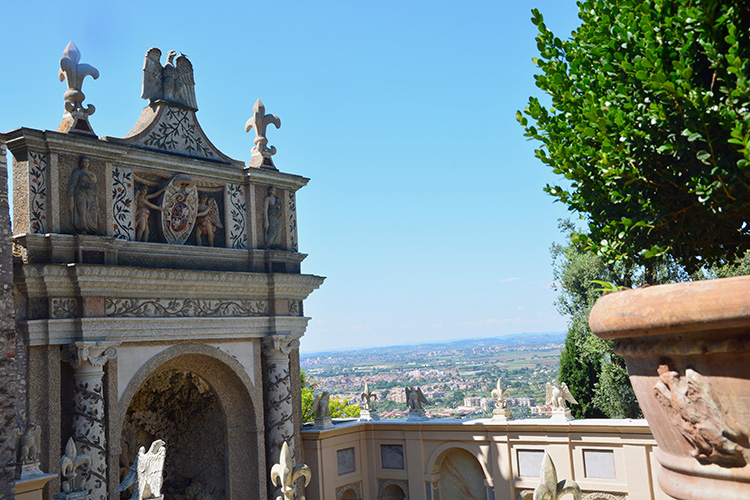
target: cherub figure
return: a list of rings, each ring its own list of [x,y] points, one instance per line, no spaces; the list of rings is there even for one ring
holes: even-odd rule
[[[155,193],[148,195],[148,188],[144,185],[139,188],[135,197],[136,207],[135,219],[136,241],[148,241],[149,235],[149,221],[151,208],[163,212],[165,209],[154,204],[149,201],[163,193],[165,189],[162,189]]]
[[[195,227],[196,229],[196,242],[198,246],[202,246],[202,235],[206,235],[209,246],[213,247],[216,228],[223,228],[220,218],[218,206],[216,200],[212,198],[208,198],[206,195],[202,195],[199,200],[198,210]]]

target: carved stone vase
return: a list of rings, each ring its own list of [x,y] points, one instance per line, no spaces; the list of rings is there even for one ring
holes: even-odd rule
[[[607,294],[598,301],[590,314],[590,327],[599,338],[616,340],[616,352],[625,358],[633,388],[657,443],[656,458],[661,466],[657,480],[664,492],[680,500],[737,500],[750,498],[750,314],[750,276],[656,286]]]

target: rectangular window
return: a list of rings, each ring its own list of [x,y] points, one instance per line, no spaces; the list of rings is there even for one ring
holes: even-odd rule
[[[381,445],[381,453],[382,467],[385,469],[397,469],[404,470],[404,462],[403,445]]]
[[[539,477],[540,475],[541,466],[544,455],[544,450],[517,450],[518,468],[518,476]]]
[[[337,463],[338,475],[342,475],[350,473],[355,472],[356,468],[355,459],[355,451],[353,447],[337,451]]]
[[[583,456],[586,478],[616,479],[614,459],[614,454],[613,450],[590,450],[583,449]]]

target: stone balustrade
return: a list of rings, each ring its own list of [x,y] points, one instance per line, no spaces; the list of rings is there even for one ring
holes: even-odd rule
[[[311,468],[313,478],[306,490],[307,500],[405,499],[414,500],[531,500],[533,490],[539,482],[540,465],[545,451],[553,458],[560,479],[572,479],[580,485],[585,500],[668,500],[655,481],[657,465],[653,455],[656,445],[646,420],[590,419],[554,423],[543,418],[498,423],[482,420],[432,420],[414,423],[401,420],[339,423],[331,430],[302,430],[305,463]]]

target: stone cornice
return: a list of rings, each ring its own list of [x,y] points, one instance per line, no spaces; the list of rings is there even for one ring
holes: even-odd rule
[[[32,298],[85,297],[141,298],[218,299],[263,299],[268,297],[271,282],[268,274],[259,273],[149,269],[130,267],[69,264],[65,265],[43,264],[27,264],[15,267],[15,280],[20,292]],[[312,275],[276,274],[273,280],[274,298],[279,299],[303,300],[323,283],[324,278]]]
[[[165,318],[92,318],[22,321],[17,324],[19,332],[27,336],[30,346],[55,345],[63,345],[82,340],[102,341],[121,343],[163,342],[172,343],[188,341],[195,342],[238,341],[263,338],[271,332],[298,338],[304,334],[309,317],[187,317]]]
[[[133,168],[171,173],[179,172],[191,176],[241,184],[246,180],[253,184],[266,185],[273,185],[278,188],[296,191],[308,183],[309,179],[301,176],[277,171],[247,167],[240,161],[230,164],[209,159],[200,159],[173,153],[149,150],[90,137],[49,131],[43,131],[22,127],[6,133],[7,148],[15,155],[27,149],[48,153],[52,152],[60,154],[83,155],[109,162],[128,166]]]

